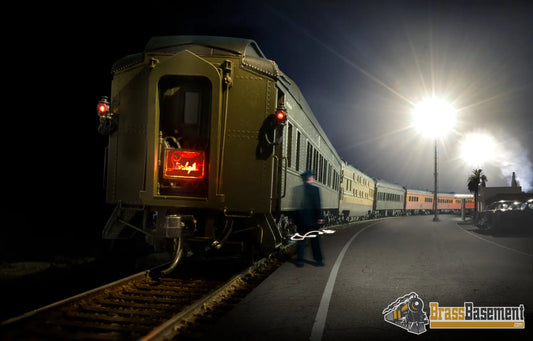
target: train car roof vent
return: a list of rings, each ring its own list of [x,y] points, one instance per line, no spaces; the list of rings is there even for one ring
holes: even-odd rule
[[[227,37],[205,36],[160,36],[156,37],[152,37],[145,46],[145,52],[161,51],[172,52],[173,50],[180,51],[180,46],[187,45],[196,45],[208,47],[217,50],[223,50],[240,56],[248,55],[261,58],[265,58],[264,54],[260,50],[255,41],[248,39]]]
[[[120,71],[141,63],[144,61],[144,53],[137,53],[135,54],[129,55],[124,57],[120,59],[112,65],[111,72],[113,74]]]
[[[280,71],[277,65],[274,61],[264,58],[257,58],[244,56],[242,60],[242,65],[246,68],[277,79],[280,77]]]

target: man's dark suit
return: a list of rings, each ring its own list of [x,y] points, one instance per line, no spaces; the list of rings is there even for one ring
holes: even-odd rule
[[[301,206],[298,215],[298,228],[297,230],[299,234],[303,235],[309,231],[318,230],[319,227],[318,220],[323,219],[322,214],[319,188],[306,182],[303,185],[303,196],[301,199]],[[313,257],[317,263],[322,263],[322,256],[319,235],[310,239]],[[297,261],[299,265],[303,265],[305,253],[305,239],[301,241],[298,241],[297,250]]]

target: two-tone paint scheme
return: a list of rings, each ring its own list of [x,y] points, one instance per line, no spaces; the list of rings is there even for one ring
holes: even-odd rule
[[[371,217],[373,211],[375,184],[375,180],[358,169],[345,161],[342,162],[342,177],[340,207],[339,209],[342,217],[345,221],[357,220]]]
[[[432,192],[427,191],[423,190],[412,189],[406,188],[405,205],[406,215],[417,214],[424,214],[428,213],[433,210],[434,204],[433,205],[434,196]]]

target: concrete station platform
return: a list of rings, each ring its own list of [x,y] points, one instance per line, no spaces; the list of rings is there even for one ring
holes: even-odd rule
[[[385,321],[382,311],[397,298],[416,290],[425,304],[424,309],[429,319],[429,301],[435,299],[434,293],[442,293],[440,298],[451,302],[440,302],[442,306],[461,306],[464,301],[479,301],[479,305],[490,302],[486,297],[496,289],[478,291],[477,286],[494,280],[482,278],[467,279],[475,288],[469,289],[470,284],[463,286],[460,279],[453,278],[441,288],[426,277],[438,277],[440,272],[447,278],[458,272],[456,259],[446,266],[452,269],[423,270],[447,255],[442,243],[446,243],[448,237],[439,238],[442,233],[450,234],[450,240],[458,247],[450,252],[456,257],[460,251],[471,249],[471,243],[482,249],[514,257],[526,267],[533,259],[529,250],[514,252],[485,243],[471,235],[464,227],[469,227],[456,216],[444,217],[435,225],[428,216],[391,218],[358,223],[337,229],[334,234],[321,236],[325,267],[315,267],[310,247],[305,248],[307,262],[303,268],[298,268],[294,258],[279,268],[204,335],[204,339],[255,340],[337,340],[374,339],[447,339],[454,336],[477,337],[484,335],[509,336],[515,339],[526,339],[532,335],[528,330],[443,330],[431,329],[426,325],[426,332],[417,335]],[[436,242],[437,253],[418,252],[413,256],[403,256],[402,246],[411,240],[423,230],[429,231],[429,235],[423,236],[424,244]],[[517,288],[501,285],[517,294],[525,290],[533,283],[533,268]],[[533,302],[530,292],[525,299],[526,310],[533,310]],[[370,252],[383,244],[385,252],[377,251],[384,256],[369,256]],[[499,297],[510,305],[516,303],[513,297]],[[533,326],[533,321],[527,321],[531,314],[526,314],[526,325]],[[385,240],[378,234],[393,235]],[[387,274],[389,267],[394,270],[392,274]],[[376,262],[365,257],[377,257]],[[404,269],[398,269],[399,264],[405,264]],[[402,229],[411,229],[406,235]],[[411,249],[417,249],[412,245],[405,245]],[[462,264],[461,269],[471,271]],[[422,242],[415,240],[416,246]],[[509,277],[513,283],[518,281]]]

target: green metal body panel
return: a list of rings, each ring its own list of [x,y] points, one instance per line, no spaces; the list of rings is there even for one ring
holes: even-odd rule
[[[120,207],[131,206],[120,211],[144,209],[150,211],[158,211],[160,215],[172,213],[202,215],[204,227],[200,228],[204,237],[213,238],[224,225],[218,217],[227,217],[223,220],[242,221],[240,228],[259,226],[263,230],[260,234],[261,243],[270,249],[279,244],[281,238],[272,214],[275,208],[279,209],[280,191],[279,181],[281,149],[275,148],[273,154],[266,158],[258,158],[256,153],[259,131],[266,118],[275,113],[277,102],[276,76],[278,71],[274,63],[265,59],[253,41],[219,38],[207,39],[192,37],[167,37],[150,41],[144,53],[126,57],[114,64],[111,100],[111,106],[118,129],[110,135],[109,141],[107,183],[107,201]],[[210,87],[209,120],[209,139],[206,164],[207,190],[203,195],[180,195],[161,191],[162,152],[165,148],[162,143],[160,89],[158,85],[162,77],[186,77],[207,79]],[[119,235],[112,229],[124,227],[110,219],[105,229],[108,235]],[[165,223],[161,216],[156,228]],[[242,55],[247,51],[252,55],[247,57]],[[126,213],[116,215],[124,219]]]
[[[204,237],[214,237],[227,221],[238,222],[241,229],[260,229],[260,243],[271,248],[280,244],[283,218],[298,209],[301,201],[294,190],[303,184],[299,174],[310,167],[315,173],[316,185],[320,188],[323,210],[338,212],[342,177],[342,161],[316,119],[296,84],[281,72],[273,61],[266,59],[254,41],[242,39],[210,37],[178,36],[153,38],[147,45],[144,52],[123,58],[114,64],[111,100],[111,110],[119,128],[110,135],[107,180],[107,202],[120,206],[130,206],[137,210],[158,211],[161,215],[174,214],[191,214],[207,216],[202,222],[206,227],[200,229]],[[161,109],[168,89],[160,84],[169,77],[180,79],[203,79],[209,86],[208,144],[206,151],[206,190],[197,193],[173,191],[172,186],[180,187],[170,182],[170,190],[162,176],[163,155],[168,147],[163,140],[168,131],[163,127],[169,116],[167,109]],[[288,122],[274,132],[275,145],[269,145],[273,153],[259,154],[265,124],[281,105],[287,110]],[[108,230],[119,224],[108,222]],[[163,224],[161,218],[157,224]]]
[[[158,191],[158,176],[161,165],[160,158],[159,111],[159,96],[157,84],[162,77],[167,75],[204,77],[208,79],[212,87],[211,99],[210,144],[209,163],[210,167],[217,164],[216,160],[218,155],[220,140],[221,100],[221,74],[213,65],[206,60],[186,50],[169,57],[153,55],[158,61],[150,72],[147,91],[148,95],[146,113],[148,118],[146,140],[147,138],[146,171],[146,189],[140,192],[140,196],[144,205],[151,206],[189,207],[216,208],[220,203],[222,194],[216,192],[216,181],[209,181],[207,197],[181,197],[169,195],[161,195]],[[209,176],[211,180],[215,178],[217,173],[217,169],[210,169]]]
[[[115,74],[112,89],[112,108],[118,108],[119,130],[110,137],[107,198],[107,202],[149,206],[194,207],[243,212],[270,212],[271,202],[273,159],[261,160],[256,159],[256,148],[259,128],[266,117],[274,112],[276,107],[276,87],[273,78],[242,68],[240,58],[213,58],[207,59],[185,50],[171,56],[151,54],[142,65]],[[158,80],[165,75],[199,76],[208,78],[211,84],[211,107],[209,169],[209,188],[207,197],[180,197],[159,194],[157,187],[160,163]],[[233,85],[226,90],[223,86],[223,71],[218,67],[229,59],[233,66]],[[264,192],[268,195],[257,195]]]
[[[146,69],[138,67],[126,73],[116,75],[112,85],[112,105],[120,113],[116,119],[119,127],[117,131],[110,136],[109,141],[107,180],[107,202],[112,203],[121,202],[128,205],[142,205],[138,192],[144,188],[145,176],[146,149],[147,117],[146,113],[147,103],[147,87],[149,74]]]

